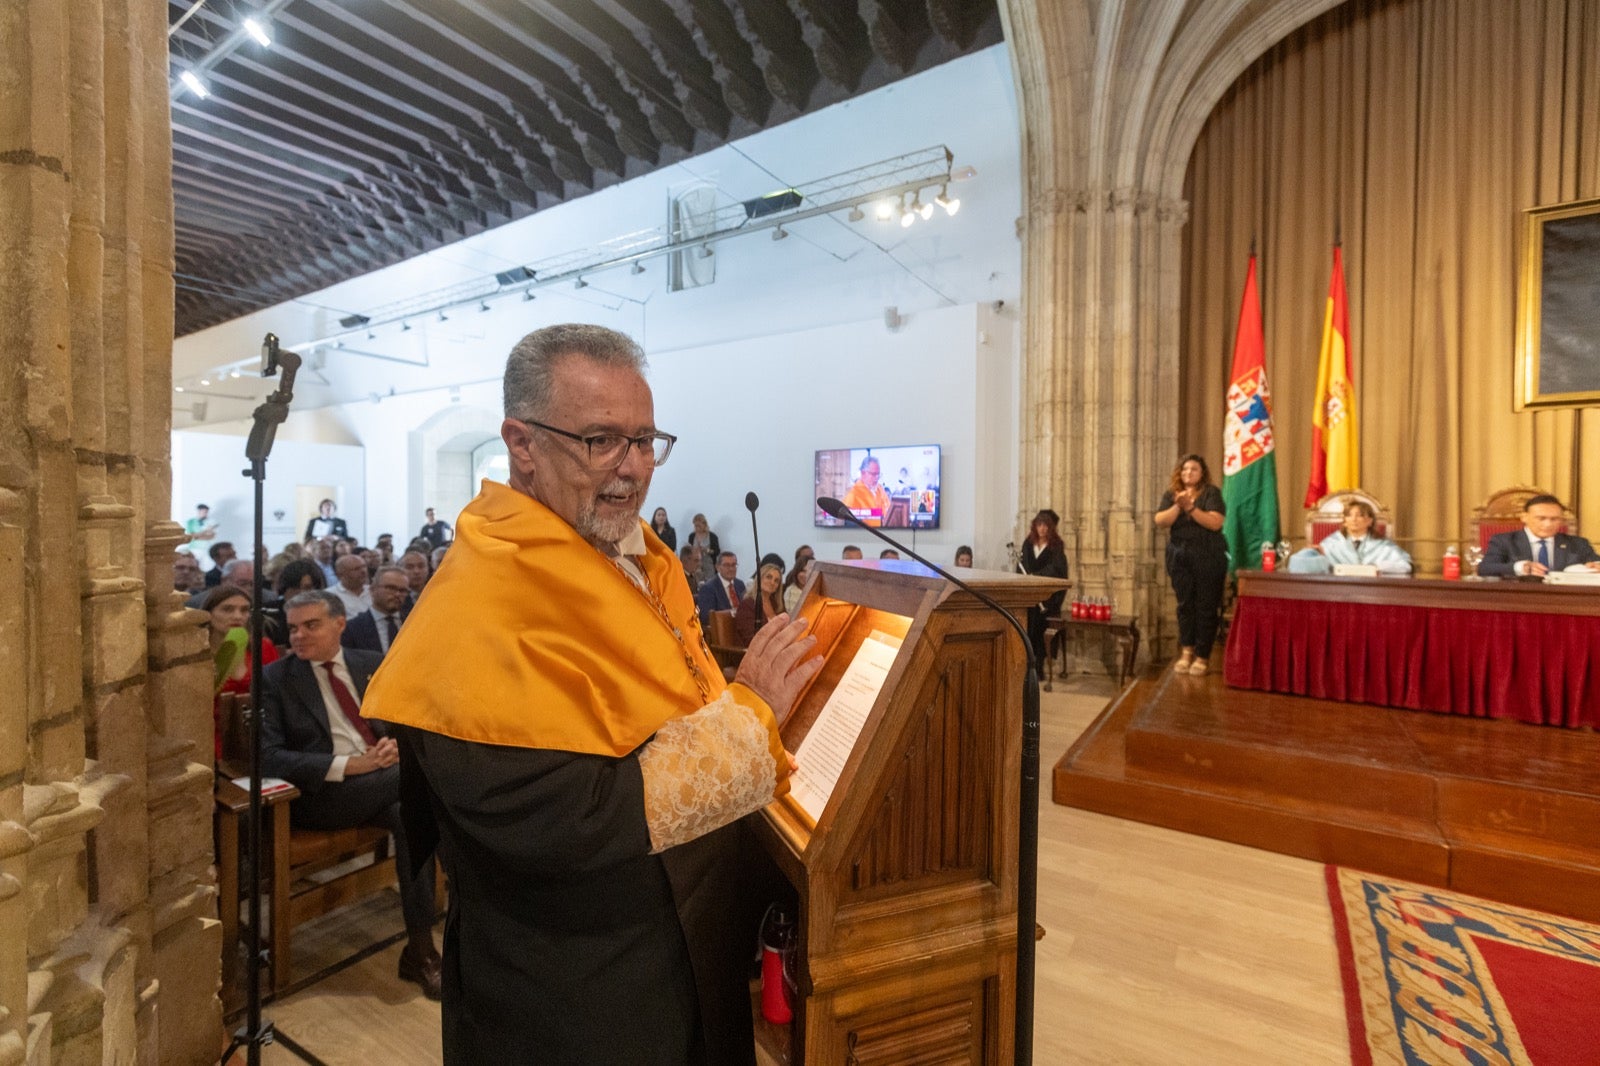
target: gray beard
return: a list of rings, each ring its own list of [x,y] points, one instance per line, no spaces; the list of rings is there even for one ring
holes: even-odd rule
[[[578,533],[587,541],[598,546],[611,547],[628,535],[637,525],[640,519],[638,515],[620,515],[613,519],[600,518],[594,500],[589,500],[580,508],[575,527]],[[630,480],[618,478],[600,487],[600,495],[620,489],[625,491],[640,487]],[[644,495],[641,491],[641,501]]]

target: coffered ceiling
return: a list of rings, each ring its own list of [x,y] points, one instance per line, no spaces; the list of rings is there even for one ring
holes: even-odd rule
[[[376,269],[681,160],[1002,40],[994,0],[199,0],[170,0],[177,264],[176,331],[180,336]],[[178,79],[192,72],[207,91],[204,99]],[[245,32],[250,17],[270,45]]]

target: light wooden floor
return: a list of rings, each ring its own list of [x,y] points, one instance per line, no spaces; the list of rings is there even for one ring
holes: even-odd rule
[[[1043,1066],[1269,1066],[1349,1063],[1333,933],[1319,864],[1057,806],[1049,801],[1049,769],[1110,698],[1112,686],[1102,677],[1062,683],[1044,696],[1038,917],[1048,932],[1038,949],[1035,1062]],[[329,1065],[382,1062],[385,1066],[438,1062],[439,1007],[396,978],[399,944],[266,1009],[267,1018]],[[297,975],[309,973],[402,928],[396,898],[296,931]],[[262,1061],[274,1065],[299,1061],[281,1048],[267,1047]]]

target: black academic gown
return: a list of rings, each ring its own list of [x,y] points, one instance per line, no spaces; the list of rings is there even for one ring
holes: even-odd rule
[[[770,900],[773,869],[742,822],[652,857],[643,813],[642,778],[636,754],[617,758],[472,743],[400,725],[403,804],[416,849],[434,832],[452,886],[445,930],[442,1020],[444,1062],[449,1066],[496,1062],[580,1066],[749,1066],[755,1061],[747,982],[760,914]]]

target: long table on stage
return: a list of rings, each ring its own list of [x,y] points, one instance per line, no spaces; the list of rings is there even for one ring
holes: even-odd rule
[[[1600,727],[1600,589],[1513,581],[1460,581],[1242,573],[1226,652],[1224,678],[1230,686],[1332,700],[1570,727]]]

